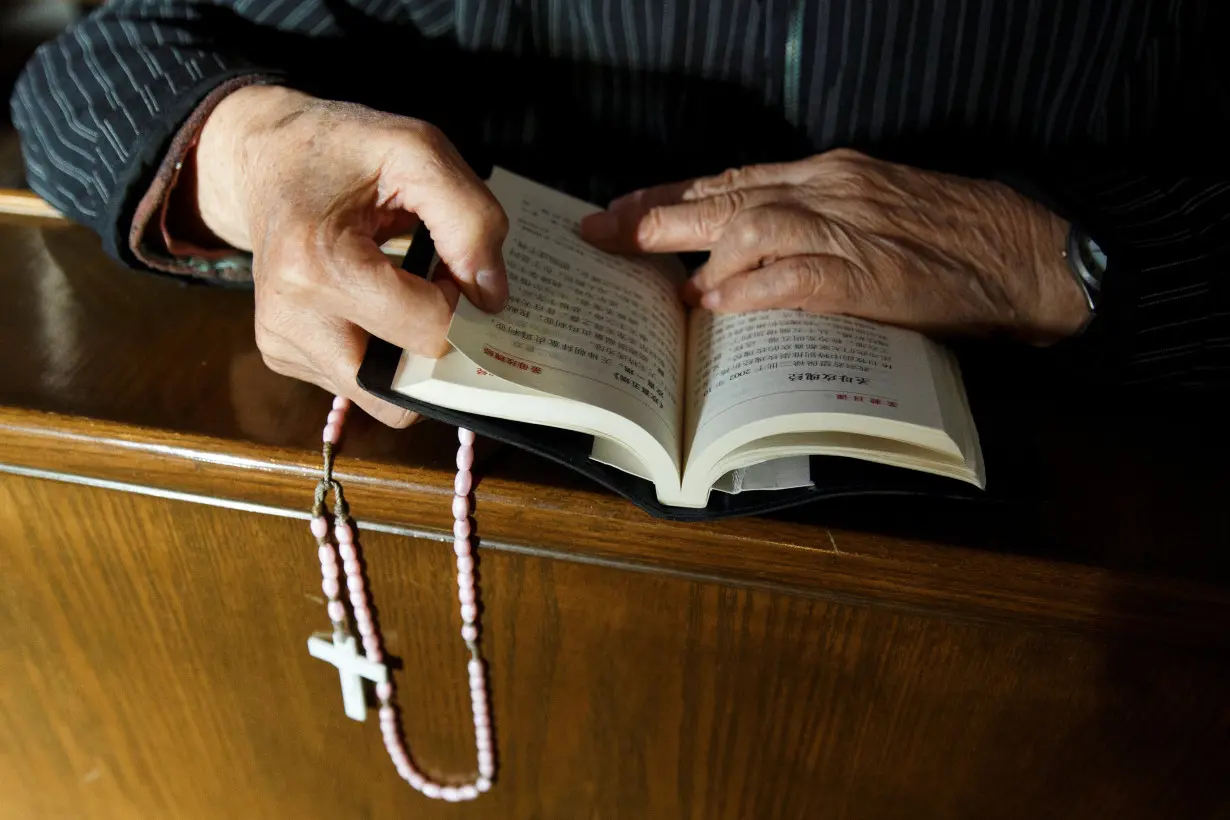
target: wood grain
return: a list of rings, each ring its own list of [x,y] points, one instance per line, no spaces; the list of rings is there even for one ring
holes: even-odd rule
[[[1116,572],[899,537],[769,519],[753,519],[707,524],[677,524],[652,520],[620,500],[593,490],[575,489],[566,494],[534,484],[531,471],[510,478],[486,469],[481,448],[478,469],[485,473],[476,492],[481,537],[495,550],[538,553],[711,579],[725,583],[978,620],[1000,620],[1055,629],[1093,631],[1216,647],[1230,646],[1230,592],[1196,582]],[[291,509],[303,509],[310,498],[319,464],[314,452],[230,442],[0,408],[0,462]],[[346,459],[337,473],[358,516],[371,521],[427,529],[446,539],[451,523],[448,463],[426,469]],[[452,457],[451,432],[427,423],[401,435],[445,445],[441,460]],[[502,467],[501,451],[485,450],[487,461]]]
[[[306,635],[325,626],[312,547],[301,522],[45,481],[0,476],[0,550],[10,590],[0,597],[0,712],[3,817],[359,817],[728,818],[1121,817],[1208,817],[1230,808],[1224,774],[1230,761],[1230,727],[1221,697],[1230,681],[1224,658],[1204,652],[974,623],[497,551],[481,553],[485,632],[503,769],[499,785],[487,800],[464,808],[426,802],[396,780],[373,725],[345,720],[333,670],[306,655]],[[472,761],[448,544],[367,533],[361,539],[378,613],[393,656],[409,737],[423,766],[442,773],[465,772]]]
[[[0,188],[0,214],[41,217],[46,219],[63,220],[64,216],[55,208],[31,191],[20,189]]]

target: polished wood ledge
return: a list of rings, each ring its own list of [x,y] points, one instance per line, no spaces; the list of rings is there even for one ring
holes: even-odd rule
[[[1223,426],[1186,426],[1160,434],[1129,415],[1107,418],[1100,430],[1078,419],[1067,429],[1046,428],[1054,454],[1041,507],[994,518],[974,510],[972,520],[938,519],[924,504],[843,501],[773,517],[704,524],[673,524],[656,520],[551,463],[503,446],[479,445],[477,505],[483,543],[487,549],[525,550],[578,560],[681,573],[736,583],[982,618],[1024,619],[1063,628],[1108,628],[1220,643],[1230,640],[1227,514],[1220,500],[1230,496],[1223,455],[1230,438]],[[303,518],[319,466],[318,434],[331,397],[313,387],[274,374],[264,366],[253,342],[250,292],[183,285],[168,278],[125,271],[103,255],[96,238],[79,228],[52,221],[5,215],[0,220],[4,298],[0,303],[0,338],[6,350],[0,376],[0,462],[12,469],[124,484],[135,490],[181,493],[237,504],[260,504]],[[447,537],[455,435],[434,421],[392,432],[355,413],[337,466],[359,520]]]
[[[1140,406],[1071,414],[1059,404],[1028,408],[1038,452],[1037,503],[1007,511],[962,513],[916,501],[834,502],[771,517],[689,525],[660,522],[543,460],[481,441],[476,466],[478,531],[491,591],[486,627],[495,653],[496,707],[508,764],[500,812],[469,817],[759,817],[1090,816],[1112,807],[1118,817],[1155,817],[1181,803],[1193,818],[1230,807],[1224,694],[1230,681],[1230,539],[1224,410],[1187,397],[1142,396]],[[224,566],[249,565],[252,608],[230,624],[241,633],[278,594],[281,572],[312,588],[314,551],[303,524],[247,529],[249,520],[305,518],[319,463],[319,434],[331,397],[266,369],[253,342],[251,294],[123,270],[105,257],[93,235],[48,217],[0,216],[0,480],[9,480],[7,521],[46,553],[30,552],[11,531],[0,534],[0,563],[23,568],[5,574],[29,595],[0,608],[2,634],[42,615],[21,609],[75,600],[71,589],[41,591],[37,578],[68,541],[88,555],[92,528],[69,523],[89,498],[107,525],[105,499],[156,498],[171,520],[211,535],[187,540],[167,529],[165,552],[187,569],[168,581],[188,600]],[[439,615],[406,617],[400,632],[452,626],[447,546],[455,432],[434,422],[390,431],[354,414],[336,470],[372,543],[419,545],[406,564],[381,564],[377,603],[394,619],[395,598],[438,590]],[[365,779],[382,766],[377,748],[370,764],[323,786],[318,805],[263,781],[264,817],[329,809],[335,817],[423,807],[389,776],[364,804]],[[319,704],[288,693],[285,712],[333,709],[336,683],[297,647],[322,614],[278,609],[286,634],[244,633],[246,640],[288,646],[290,671],[259,686],[318,687]],[[207,777],[182,793],[121,804],[165,817],[228,805],[224,787],[190,802]],[[433,660],[447,642],[393,643],[408,666],[449,681],[450,663]],[[97,544],[115,561],[162,561],[134,529],[131,543]],[[315,759],[253,734],[253,746],[302,767],[342,752],[329,745]],[[69,586],[119,583],[66,562],[60,579]],[[448,702],[441,713],[451,718],[431,738],[457,735],[465,706]],[[593,749],[550,718],[556,711],[607,745]],[[0,760],[32,742],[33,717],[3,745]],[[466,753],[441,740],[427,751],[464,767]],[[201,740],[224,774],[233,749]],[[14,805],[49,810],[45,798],[18,790]],[[307,718],[285,717],[302,736],[319,739]],[[159,779],[158,765],[146,760],[128,774]],[[364,743],[357,729],[331,723],[347,735],[338,745]],[[66,794],[87,791],[81,763]],[[818,720],[776,710],[785,698]],[[178,640],[199,640],[187,615]],[[502,639],[520,627],[539,641]],[[46,707],[71,712],[74,694]],[[216,508],[222,526],[196,520]],[[239,689],[225,708],[247,709]]]

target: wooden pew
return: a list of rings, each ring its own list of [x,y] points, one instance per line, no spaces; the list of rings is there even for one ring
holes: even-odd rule
[[[1027,515],[958,519],[884,502],[826,504],[779,517],[700,525],[664,524],[539,459],[481,442],[476,496],[486,658],[490,664],[501,775],[492,793],[465,807],[428,802],[398,780],[374,726],[344,718],[334,669],[307,656],[305,638],[326,626],[314,545],[305,525],[328,395],[267,371],[253,345],[251,295],[122,270],[103,255],[94,236],[45,214],[0,217],[0,569],[0,815],[16,817],[78,817],[869,818],[1208,817],[1229,811],[1230,569],[1224,455],[1230,435],[1189,398],[1161,396],[1193,420],[1162,437],[1129,412],[1041,419],[1041,505]],[[354,417],[337,467],[361,526],[365,560],[415,756],[432,773],[468,773],[474,762],[448,532],[454,431],[433,423],[391,431]]]

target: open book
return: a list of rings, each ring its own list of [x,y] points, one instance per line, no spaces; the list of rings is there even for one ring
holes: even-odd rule
[[[439,360],[402,353],[387,390],[424,403],[460,412],[577,431],[594,437],[590,458],[651,482],[661,505],[704,508],[713,490],[732,493],[806,487],[812,483],[813,455],[845,456],[949,477],[983,487],[984,478],[977,434],[954,359],[944,348],[917,333],[851,318],[778,310],[728,316],[686,308],[677,291],[687,273],[675,257],[619,257],[599,251],[578,238],[579,219],[599,208],[497,168],[488,183],[508,214],[511,227],[505,246],[510,298],[502,313],[490,316],[461,299],[447,335],[453,349]]]

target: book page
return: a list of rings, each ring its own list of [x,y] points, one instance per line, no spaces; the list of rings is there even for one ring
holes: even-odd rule
[[[742,314],[716,314],[695,310],[691,320],[687,430],[687,453],[700,452],[729,431],[766,418],[797,413],[838,413],[890,419],[943,430],[943,421],[925,349],[931,343],[918,333],[846,317],[818,315],[790,310],[773,310]]]
[[[676,288],[685,274],[676,260],[614,256],[590,246],[579,238],[579,219],[599,208],[497,168],[488,183],[509,217],[510,229],[504,248],[510,291],[507,307],[498,315],[488,315],[461,298],[447,335],[451,344],[482,368],[513,383],[603,408],[626,418],[648,431],[674,457],[676,469],[681,463],[682,401],[686,319]]]
[[[717,480],[712,486],[713,490],[735,495],[751,491],[769,491],[813,486],[810,469],[810,458],[806,456],[794,456],[792,457],[778,458],[730,471]]]

